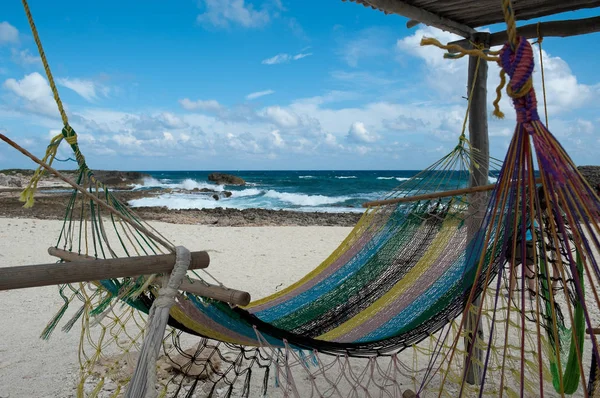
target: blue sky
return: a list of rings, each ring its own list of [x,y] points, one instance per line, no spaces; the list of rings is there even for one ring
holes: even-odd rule
[[[293,169],[419,169],[428,166],[456,145],[466,106],[466,60],[445,60],[440,49],[418,46],[422,36],[436,37],[445,43],[457,37],[423,25],[407,30],[406,19],[342,1],[238,0],[91,2],[30,0],[30,6],[72,125],[79,134],[81,147],[92,168],[139,170],[183,169],[188,170]],[[0,130],[41,157],[50,138],[62,127],[20,0],[5,1],[0,19]],[[589,50],[597,47],[599,33],[573,38],[548,38],[544,40],[544,60],[551,131],[557,136],[577,164],[599,164],[600,129],[596,128],[600,83],[597,54]],[[515,122],[510,103],[504,98],[500,105],[507,116],[503,121],[489,117],[491,155],[503,159]],[[5,145],[0,143],[0,167],[34,167],[32,163]],[[498,80],[498,67],[490,64],[488,88],[490,105]],[[591,10],[561,15],[568,18],[597,15]],[[58,157],[70,157],[69,148],[63,143]],[[539,66],[534,79],[541,103]],[[503,28],[499,25],[483,29],[493,32]]]

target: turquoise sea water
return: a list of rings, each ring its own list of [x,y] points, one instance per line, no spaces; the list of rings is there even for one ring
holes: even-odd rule
[[[233,208],[239,209],[254,208],[303,211],[339,212],[363,212],[362,203],[380,198],[405,181],[417,174],[419,170],[347,171],[227,171],[226,173],[241,177],[247,182],[247,186],[221,186],[208,181],[208,171],[157,171],[145,172],[153,177],[145,180],[143,185],[138,185],[135,189],[159,188],[166,191],[156,196],[130,201],[130,205],[135,207],[146,206],[165,206],[172,209]],[[202,188],[233,192],[230,198],[221,197],[218,201],[212,198],[212,194],[199,192]],[[455,180],[451,188],[457,187]],[[466,186],[466,181],[458,183]]]

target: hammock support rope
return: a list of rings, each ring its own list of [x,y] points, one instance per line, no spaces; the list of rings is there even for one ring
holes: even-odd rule
[[[174,282],[167,298],[161,295],[159,276],[103,279],[89,283],[65,284],[58,286],[64,304],[42,334],[48,338],[72,302],[83,303],[62,329],[69,330],[79,321],[81,325],[79,396],[97,396],[106,382],[116,383],[115,397],[125,389],[134,372],[127,370],[136,362],[137,374],[148,372],[131,387],[154,395],[154,380],[159,387],[158,396],[193,396],[196,391],[208,396],[260,396],[273,384],[287,396],[299,396],[298,381],[313,395],[351,397],[366,395],[399,396],[411,386],[419,396],[431,392],[439,396],[526,396],[551,390],[589,395],[595,388],[600,360],[596,335],[584,342],[582,330],[594,330],[590,309],[600,309],[599,288],[600,268],[593,254],[600,248],[598,220],[600,199],[579,173],[568,155],[539,119],[532,81],[533,53],[528,41],[517,37],[511,1],[503,0],[510,42],[498,53],[479,48],[464,50],[427,39],[422,42],[467,55],[498,62],[502,68],[498,99],[508,75],[507,91],[517,111],[517,125],[504,162],[492,160],[489,173],[479,166],[488,160],[465,139],[466,116],[458,145],[447,155],[377,202],[370,202],[360,221],[335,251],[309,274],[285,289],[240,308],[176,288]],[[62,136],[52,140],[38,171],[22,195],[27,206],[33,205],[33,195],[43,169],[53,170],[50,165],[63,138],[71,145],[80,169],[55,248],[80,256],[104,259],[172,254],[176,247],[142,220],[93,175],[81,153],[61,103],[27,3],[22,0],[64,123]],[[465,357],[482,371],[481,383],[467,384]],[[498,179],[492,187],[465,188],[474,175],[481,179]],[[154,314],[158,302],[162,321],[151,326],[151,338],[147,333],[148,313]],[[190,272],[202,286],[211,275],[201,270]],[[172,371],[161,375],[162,367],[148,364],[165,362]],[[582,361],[591,352],[589,374]],[[552,216],[543,217],[543,200]],[[128,358],[132,352],[144,352],[136,359]]]

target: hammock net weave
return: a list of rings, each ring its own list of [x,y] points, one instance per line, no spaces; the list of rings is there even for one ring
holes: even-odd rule
[[[181,291],[171,312],[157,363],[156,395],[181,397],[232,396],[399,397],[407,387],[423,396],[597,396],[600,358],[596,336],[584,332],[600,323],[598,248],[600,201],[560,144],[539,120],[531,77],[534,59],[528,41],[513,37],[497,57],[509,79],[508,88],[517,112],[517,126],[503,163],[480,154],[462,135],[453,151],[367,209],[351,233],[330,256],[304,278],[285,289],[242,308]],[[66,332],[78,325],[81,331],[79,396],[121,397],[131,378],[146,332],[147,317],[164,278],[161,274],[59,286],[64,305],[42,333],[47,338],[60,324]],[[65,127],[51,143],[45,158],[50,164],[62,139],[72,147],[79,166],[78,185],[114,209],[110,211],[74,189],[55,247],[92,258],[114,258],[174,252],[174,245],[135,214],[110,189],[95,178],[78,146],[76,134],[61,110]],[[201,271],[188,271],[189,282],[206,284],[210,276]],[[460,189],[496,181],[492,190],[475,192]],[[31,205],[39,171],[22,197]],[[51,76],[29,12],[26,8],[50,80]],[[430,195],[443,190],[447,195]]]

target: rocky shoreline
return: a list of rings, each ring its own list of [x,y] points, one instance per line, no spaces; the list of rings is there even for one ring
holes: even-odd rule
[[[354,226],[363,213],[349,212],[335,213],[313,212],[300,212],[280,210],[252,209],[239,210],[222,208],[208,209],[191,209],[175,210],[164,207],[141,207],[133,209],[142,219],[181,224],[193,224],[223,226],[342,226],[349,227]],[[45,176],[39,186],[34,207],[29,209],[23,208],[23,203],[18,200],[20,193],[27,183],[33,172],[32,170],[0,170],[0,217],[30,218],[39,219],[63,219],[70,193],[69,186],[63,182],[51,176]],[[134,190],[130,188],[135,184],[142,184],[144,179],[151,176],[136,172],[106,171],[95,171],[96,176],[114,188],[113,193],[124,203],[137,199],[159,195],[169,191],[158,189]],[[600,187],[600,166],[581,166],[577,168],[593,187]],[[244,184],[243,180],[234,180],[238,177],[215,173],[213,181],[225,181],[236,184]],[[230,192],[226,191],[219,192],[203,189],[196,192],[210,196],[217,200]],[[75,175],[73,171],[65,171],[66,175],[71,178]]]
[[[142,219],[181,224],[192,224],[222,226],[344,226],[349,227],[355,225],[360,217],[361,213],[333,213],[311,212],[297,212],[280,210],[250,209],[241,210],[220,208],[212,209],[199,209],[171,210],[164,207],[142,207],[133,209]],[[67,193],[58,194],[54,193],[50,194],[41,189],[36,196],[35,205],[31,208],[23,208],[23,203],[18,200],[21,189],[0,189],[0,217],[46,219],[63,219],[69,197]],[[137,191],[120,191],[113,194],[125,202],[145,195]]]
[[[298,212],[279,210],[253,209],[239,210],[222,208],[173,210],[166,207],[139,207],[133,209],[142,219],[181,224],[192,224],[222,226],[341,226],[350,227],[355,225],[361,216],[361,213],[349,213]],[[51,176],[44,176],[35,197],[35,205],[31,208],[23,208],[23,203],[17,199],[33,173],[28,170],[0,170],[0,217],[46,219],[63,219],[70,194],[69,185]],[[117,172],[95,171],[95,175],[105,181],[109,181],[111,186],[115,188],[112,193],[126,204],[131,200],[155,196],[169,191],[159,189],[131,190],[132,184],[140,184],[147,175],[135,172]],[[197,193],[206,194],[219,201],[219,195],[227,196],[228,191],[216,192],[208,190],[198,190]],[[74,177],[66,172],[67,177]]]

